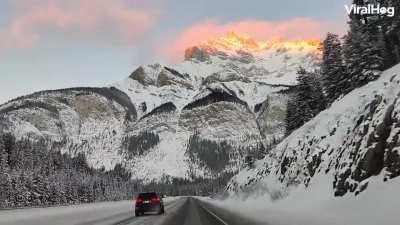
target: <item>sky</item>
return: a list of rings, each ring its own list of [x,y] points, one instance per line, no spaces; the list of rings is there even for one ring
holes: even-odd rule
[[[126,77],[140,65],[158,62],[165,63],[177,63],[182,60],[185,49],[207,39],[224,35],[230,30],[247,35],[261,41],[276,39],[294,40],[303,39],[321,39],[329,32],[344,34],[347,29],[347,16],[344,5],[349,4],[350,0],[217,0],[62,0],[0,0],[0,104],[19,96],[42,90],[81,86],[107,86]]]

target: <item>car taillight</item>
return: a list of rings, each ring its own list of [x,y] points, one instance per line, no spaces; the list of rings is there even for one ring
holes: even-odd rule
[[[160,198],[156,197],[155,197],[151,199],[151,201],[153,204],[157,204],[160,203]]]
[[[144,201],[140,198],[136,198],[135,201],[137,203],[142,203]]]

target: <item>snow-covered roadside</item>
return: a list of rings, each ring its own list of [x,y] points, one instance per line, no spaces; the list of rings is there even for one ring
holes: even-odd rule
[[[373,225],[377,224],[390,225],[399,224],[398,210],[400,205],[399,150],[400,142],[399,122],[400,108],[400,64],[382,73],[380,78],[360,88],[354,90],[336,101],[328,108],[298,129],[293,132],[268,153],[265,158],[254,163],[254,167],[244,169],[231,180],[227,187],[230,196],[228,200],[222,202],[214,201],[214,203],[226,208],[246,214],[253,218],[257,218],[270,224],[301,225],[325,224],[332,225]]]
[[[332,193],[332,181],[326,179],[329,176],[321,176],[317,178],[315,184],[311,190],[302,188],[292,190],[291,195],[284,199],[271,202],[269,194],[255,198],[248,198],[243,201],[234,197],[223,201],[202,198],[203,201],[207,201],[218,206],[247,216],[269,224],[280,225],[363,225],[394,225],[399,224],[399,211],[400,203],[399,198],[400,182],[400,178],[389,180],[384,183],[382,175],[370,178],[374,180],[366,190],[358,195],[347,195],[343,197],[334,197],[329,193]]]
[[[104,219],[106,223],[107,220],[118,219],[118,216],[126,214],[134,216],[134,200],[125,200],[127,201],[106,202],[68,206],[41,208],[34,208],[10,210],[0,210],[0,224],[9,225],[33,224],[48,225],[67,225],[84,223],[88,221],[100,220]],[[167,203],[178,199],[180,197],[168,197],[163,199],[166,204]]]

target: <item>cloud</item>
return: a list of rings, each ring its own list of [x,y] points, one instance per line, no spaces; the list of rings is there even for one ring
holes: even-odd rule
[[[274,40],[280,39],[287,40],[312,39],[321,39],[325,36],[327,32],[335,32],[340,34],[344,32],[336,25],[332,23],[316,21],[308,18],[296,18],[291,20],[281,21],[249,20],[239,21],[228,23],[219,23],[215,21],[206,21],[198,23],[186,28],[175,37],[167,47],[162,47],[159,53],[172,61],[176,61],[183,58],[184,50],[189,47],[208,39],[222,36],[230,31],[234,31],[238,33],[245,34],[259,41]]]
[[[70,0],[66,1],[62,0],[17,0],[10,3],[12,13],[9,21],[4,28],[0,29],[0,49],[17,47],[21,48],[33,46],[35,44],[49,32],[62,32],[67,35],[76,36],[95,36],[99,38],[105,37],[107,41],[118,43],[131,43],[136,40],[149,30],[155,21],[158,13],[153,10],[134,7],[136,5],[124,0]]]

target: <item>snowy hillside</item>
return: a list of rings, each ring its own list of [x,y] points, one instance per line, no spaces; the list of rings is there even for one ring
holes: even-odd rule
[[[335,102],[327,109],[287,137],[267,154],[265,158],[255,163],[255,167],[245,169],[233,178],[227,187],[231,194],[238,196],[257,195],[257,193],[269,193],[273,199],[288,195],[298,188],[305,189],[312,193],[319,193],[320,185],[329,186],[330,196],[358,195],[376,182],[383,182],[397,178],[400,174],[400,155],[399,150],[400,120],[400,64],[383,73],[379,79],[351,92]]]
[[[236,172],[242,165],[244,157],[249,154],[260,155],[266,146],[283,137],[285,132],[284,123],[286,108],[287,92],[296,82],[296,71],[301,66],[308,69],[315,68],[320,61],[319,43],[303,41],[293,42],[275,42],[257,43],[248,38],[231,33],[226,37],[208,41],[188,49],[185,53],[185,60],[179,64],[169,65],[153,64],[139,67],[128,77],[105,88],[75,88],[62,90],[41,92],[19,98],[0,106],[0,131],[12,134],[18,138],[45,139],[49,144],[74,155],[80,152],[84,152],[90,165],[96,168],[112,169],[117,163],[123,164],[133,175],[133,179],[138,178],[150,181],[168,178],[213,177],[228,173]]]

